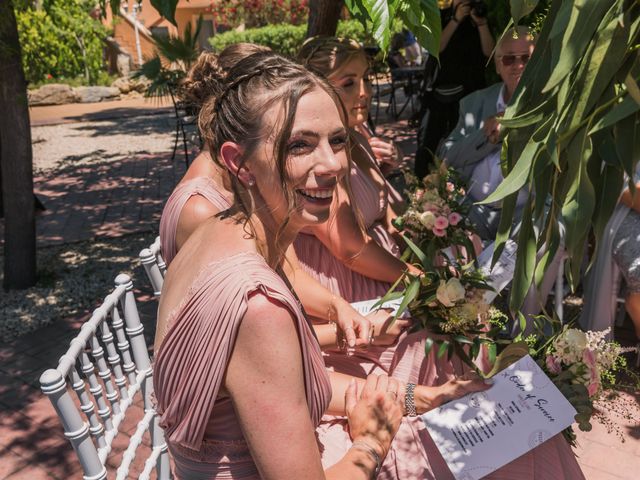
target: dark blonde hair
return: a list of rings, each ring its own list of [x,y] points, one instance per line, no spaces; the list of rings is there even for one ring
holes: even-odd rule
[[[319,73],[327,77],[332,73],[339,69],[357,55],[363,55],[367,58],[364,48],[354,40],[346,38],[331,37],[325,36],[317,36],[306,40],[302,46],[297,58],[299,62],[312,71]]]
[[[217,82],[220,75],[218,71],[220,69],[227,71],[242,59],[253,54],[258,53],[271,51],[268,47],[254,44],[241,42],[227,47],[218,55],[207,51],[202,52],[187,74],[181,85],[181,93],[184,100],[198,108],[202,106],[211,92],[212,87],[210,82]]]
[[[338,96],[327,81],[294,62],[272,52],[261,52],[244,57],[226,71],[211,57],[211,75],[209,85],[212,92],[202,106],[199,117],[199,127],[208,145],[212,157],[217,164],[224,167],[218,156],[221,146],[229,140],[244,147],[243,162],[252,155],[262,139],[263,114],[274,105],[281,104],[283,109],[283,120],[275,137],[273,153],[288,208],[287,216],[276,234],[277,239],[286,227],[295,208],[295,194],[289,184],[287,169],[287,143],[290,137],[299,100],[304,95],[316,89],[324,90],[332,99],[338,109],[343,125],[347,128],[347,116]],[[254,206],[244,204],[240,192],[244,188],[235,175],[230,175],[237,206],[249,220]]]

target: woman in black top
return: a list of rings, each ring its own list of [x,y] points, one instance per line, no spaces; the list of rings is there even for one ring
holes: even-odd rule
[[[440,50],[440,68],[430,91],[424,91],[415,167],[416,175],[421,178],[428,173],[429,166],[433,163],[433,155],[439,143],[456,125],[458,114],[458,101],[465,96],[486,86],[484,71],[487,61],[493,50],[495,43],[486,18],[487,8],[485,2],[474,0],[454,0],[449,8],[441,10],[442,32]]]

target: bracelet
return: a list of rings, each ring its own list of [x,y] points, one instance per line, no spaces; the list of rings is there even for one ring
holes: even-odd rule
[[[345,336],[341,330],[339,328],[336,322],[330,321],[329,324],[333,326],[333,328],[336,338],[336,344],[339,350],[343,352],[347,350],[347,341]]]
[[[360,440],[355,440],[351,447],[369,454],[376,464],[376,466],[372,476],[376,477],[381,467],[382,462],[380,456],[373,447],[364,441]]]
[[[417,384],[411,383],[407,383],[405,391],[405,408],[408,416],[413,417],[417,416],[417,412],[414,399],[414,391]]]

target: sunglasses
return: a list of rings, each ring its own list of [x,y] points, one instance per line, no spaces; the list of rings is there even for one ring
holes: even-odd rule
[[[500,57],[501,62],[503,66],[507,67],[512,65],[519,59],[523,65],[526,65],[530,58],[530,54],[523,54],[517,55],[507,54]]]

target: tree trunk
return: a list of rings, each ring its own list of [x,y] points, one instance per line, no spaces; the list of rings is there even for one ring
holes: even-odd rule
[[[3,204],[5,216],[4,277],[3,287],[9,289],[19,289],[33,286],[36,281],[36,251],[31,136],[26,83],[21,61],[21,52],[12,0],[1,0],[0,5],[0,113],[0,167],[2,171],[2,184]]]
[[[319,35],[335,36],[338,22],[343,5],[343,0],[312,0],[308,3],[310,8],[308,21],[307,38]]]

